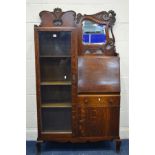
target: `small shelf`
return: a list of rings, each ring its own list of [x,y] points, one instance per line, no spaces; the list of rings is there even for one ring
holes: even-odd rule
[[[40,55],[40,58],[71,58],[71,55]]]
[[[42,131],[42,134],[72,134],[72,131],[70,130],[66,131],[68,130],[59,130],[61,131],[53,130],[44,130],[46,131]]]
[[[43,108],[71,108],[71,103],[44,103],[40,106]]]
[[[40,85],[71,85],[71,81],[54,81],[52,82],[41,82]]]

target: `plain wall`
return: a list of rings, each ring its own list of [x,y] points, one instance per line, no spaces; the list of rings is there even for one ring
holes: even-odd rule
[[[128,58],[129,48],[128,44],[129,40],[129,24],[128,17],[129,19],[128,12],[128,0],[97,0],[99,1],[93,0],[38,0],[27,0],[27,11],[26,24],[27,28],[26,33],[27,36],[26,41],[26,66],[27,64],[26,71],[26,86],[27,84],[26,93],[26,132],[27,140],[36,140],[37,136],[37,125],[36,102],[36,97],[35,74],[35,70],[34,47],[34,33],[33,28],[34,24],[39,25],[40,21],[39,16],[39,12],[44,10],[53,11],[54,8],[59,7],[64,11],[73,10],[77,13],[88,14],[94,14],[101,11],[105,11],[114,10],[116,13],[116,22],[114,28],[114,33],[116,40],[116,51],[120,54],[121,76],[121,100],[120,123],[120,136],[123,140],[123,138],[129,138],[129,110],[128,105],[129,101],[128,96],[129,89],[128,82],[128,75],[129,77],[128,68]]]

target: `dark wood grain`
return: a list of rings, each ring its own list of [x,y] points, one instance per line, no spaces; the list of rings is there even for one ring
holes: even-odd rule
[[[96,92],[104,93],[107,92],[120,92],[120,76],[119,57],[109,56],[110,57],[96,56],[79,56],[78,59],[78,91],[79,93]]]
[[[118,136],[119,134],[119,119],[118,121],[119,116],[120,100],[120,96],[118,95],[113,96],[113,95],[88,95],[79,95],[78,100],[78,107],[77,112],[78,110],[79,135],[84,136]]]
[[[35,41],[35,60],[36,76],[36,92],[37,96],[36,94],[37,106],[37,118],[38,134],[38,140],[40,140],[41,130],[41,125],[42,127],[41,122],[41,100],[40,85],[40,68],[39,53],[39,40],[38,33],[35,28],[37,27],[35,25],[34,27],[34,35],[35,39],[34,37]]]

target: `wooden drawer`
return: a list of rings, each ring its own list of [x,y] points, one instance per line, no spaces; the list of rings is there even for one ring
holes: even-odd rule
[[[120,95],[79,95],[78,98],[78,104],[79,106],[83,106],[83,104],[87,107],[91,106],[92,107],[119,107],[120,105]]]

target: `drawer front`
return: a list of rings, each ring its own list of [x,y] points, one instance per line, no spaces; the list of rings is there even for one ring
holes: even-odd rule
[[[87,107],[119,107],[120,105],[120,96],[118,95],[96,95],[92,96],[91,94],[91,96],[87,95],[79,95],[78,100],[78,105],[80,106],[84,104]]]
[[[105,95],[97,96],[93,96],[83,95],[78,97],[78,106],[77,110],[78,114],[78,136],[84,137],[87,136],[85,137],[107,136],[119,136],[119,116],[120,106],[119,108],[120,102],[119,104],[120,99],[119,95],[117,96],[108,96],[110,95],[104,96]]]

